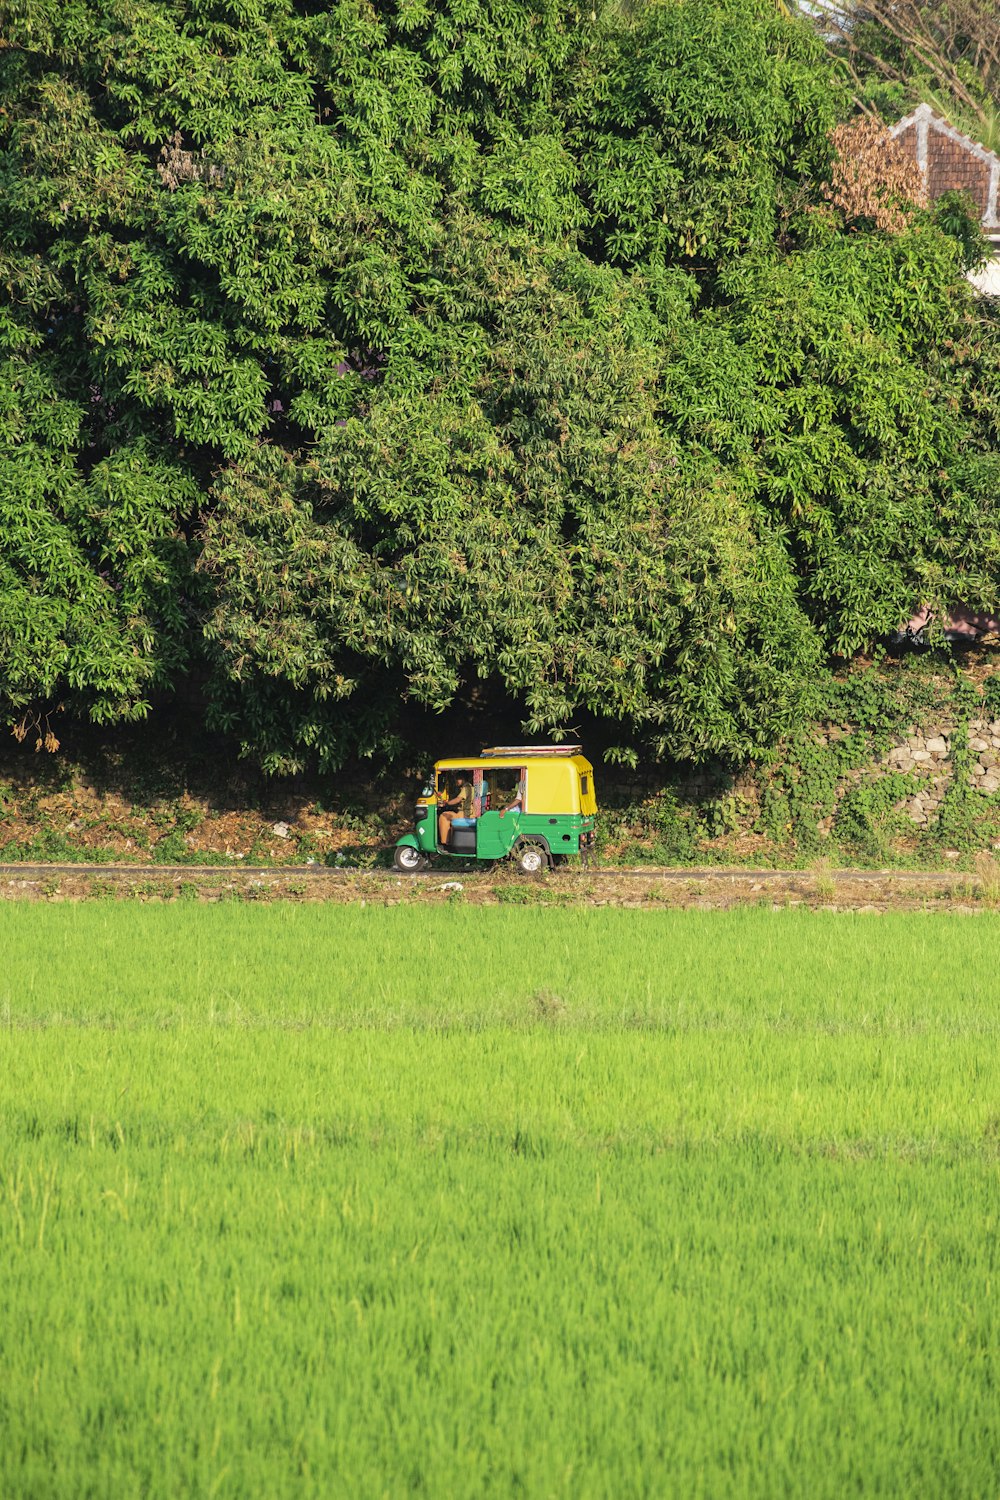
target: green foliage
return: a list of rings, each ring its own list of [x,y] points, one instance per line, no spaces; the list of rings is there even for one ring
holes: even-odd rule
[[[661,865],[689,864],[704,857],[699,837],[707,831],[700,824],[697,807],[683,802],[671,788],[665,788],[637,803],[616,807],[613,802],[603,804],[597,827],[597,853],[606,859],[609,846],[615,847],[619,862]]]
[[[629,25],[542,0],[332,5],[146,1],[125,11],[86,0],[0,3],[0,642],[0,700],[9,721],[62,704],[102,722],[138,717],[169,692],[196,686],[209,719],[274,774],[401,752],[412,715],[485,699],[534,735],[563,733],[585,713],[615,725],[619,757],[750,760],[803,724],[825,655],[849,652],[906,618],[916,602],[990,604],[998,568],[997,343],[991,323],[963,289],[962,228],[919,215],[901,237],[846,232],[821,205],[829,129],[844,98],[812,29],[762,0],[708,0],[646,9]]]
[[[951,848],[970,853],[992,843],[997,833],[997,800],[973,789],[971,772],[973,757],[969,744],[969,719],[973,714],[982,715],[988,701],[986,694],[981,697],[969,680],[956,674],[950,696],[950,705],[956,722],[949,744],[951,773],[935,825],[925,833],[925,845]]]
[[[465,347],[484,349],[468,395],[400,390],[388,379],[371,393],[366,414],[322,436],[305,465],[263,449],[253,470],[226,475],[205,525],[200,567],[211,576],[218,603],[206,626],[225,728],[248,723],[271,769],[292,769],[296,743],[334,764],[346,746],[368,754],[385,741],[400,691],[432,709],[445,708],[465,680],[497,674],[520,699],[532,733],[560,727],[580,705],[647,730],[654,742],[683,753],[747,753],[793,719],[802,689],[796,666],[817,660],[782,552],[731,487],[678,461],[656,421],[658,326],[642,296],[575,254],[544,256],[516,243],[501,256],[478,236],[462,246],[464,263],[451,288],[455,308],[466,302],[471,335]],[[492,331],[483,328],[482,295],[489,275],[504,295],[487,305]],[[348,717],[341,704],[352,696],[360,703]]]
[[[815,854],[828,845],[819,825],[834,819],[834,837],[854,857],[877,858],[881,852],[888,815],[906,787],[896,788],[897,778],[887,774],[871,785],[861,777],[875,756],[888,749],[894,735],[905,729],[915,701],[904,685],[872,669],[838,678],[826,675],[816,683],[813,704],[814,726],[794,736],[764,762],[760,770],[761,798],[757,826],[780,846],[792,846],[801,855]],[[838,805],[837,788],[845,777],[857,778]]]
[[[909,825],[896,811],[897,803],[913,791],[913,780],[898,772],[889,772],[875,779],[861,777],[847,789],[838,804],[834,824],[834,837],[849,857],[872,863],[882,863],[890,857],[890,835],[902,833]]]
[[[810,199],[812,182],[825,176],[831,151],[826,134],[836,119],[840,93],[810,27],[791,24],[769,0],[745,0],[740,5],[693,0],[685,5],[650,5],[632,28],[613,27],[578,76],[570,110],[571,127],[579,143],[583,189],[591,226],[585,239],[594,254],[628,268],[647,265],[654,276],[665,262],[687,261],[702,275],[738,255],[767,253],[788,233]]]
[[[995,506],[997,398],[984,379],[998,357],[995,333],[985,326],[966,344],[971,324],[954,245],[925,225],[897,237],[872,235],[836,238],[774,261],[736,261],[724,277],[732,304],[712,322],[695,325],[682,371],[671,370],[671,405],[679,427],[733,468],[780,535],[797,584],[798,599],[828,650],[847,656],[907,619],[916,598],[935,605],[942,614],[954,598],[990,599],[1000,563]]]
[[[957,190],[949,190],[942,193],[933,201],[933,219],[948,236],[954,240],[961,256],[963,266],[967,269],[973,269],[982,265],[991,253],[991,248],[983,233],[980,220],[980,213],[970,193]]]

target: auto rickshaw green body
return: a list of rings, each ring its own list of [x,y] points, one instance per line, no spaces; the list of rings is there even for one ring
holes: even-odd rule
[[[414,870],[430,859],[445,857],[496,861],[513,855],[525,872],[537,869],[571,855],[588,855],[593,844],[597,808],[591,764],[575,746],[567,747],[499,747],[472,758],[448,758],[435,763],[433,784],[416,802],[414,832],[403,836],[396,845],[396,866],[403,870]],[[488,782],[489,772],[517,772],[523,806],[508,811],[489,805],[489,798],[477,799],[477,813],[470,828],[452,828],[448,844],[438,843],[438,809],[443,789],[457,771],[473,772],[474,787]]]

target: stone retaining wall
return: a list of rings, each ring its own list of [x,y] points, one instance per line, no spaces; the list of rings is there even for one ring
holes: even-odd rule
[[[913,793],[898,804],[898,808],[918,826],[926,826],[937,813],[952,775],[951,743],[954,732],[954,723],[940,723],[900,740],[878,763],[887,770],[910,775],[915,783]],[[973,789],[990,795],[1000,790],[1000,720],[972,720],[969,725],[970,783]]]

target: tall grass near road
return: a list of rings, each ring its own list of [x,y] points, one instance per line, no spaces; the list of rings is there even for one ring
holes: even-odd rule
[[[995,918],[856,918],[809,913],[54,907],[0,907],[0,1493],[6,1496],[153,1495],[987,1495],[1000,1479],[1000,1335],[996,1307],[1000,1107]]]

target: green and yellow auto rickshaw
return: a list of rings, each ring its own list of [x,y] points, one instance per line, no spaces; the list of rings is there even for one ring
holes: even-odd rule
[[[524,874],[535,874],[576,854],[586,859],[593,848],[597,807],[592,766],[577,746],[536,747],[506,746],[488,748],[475,758],[446,758],[435,763],[433,779],[417,800],[413,832],[401,836],[394,849],[394,865],[401,872],[414,873],[438,857],[497,861],[509,857]]]

